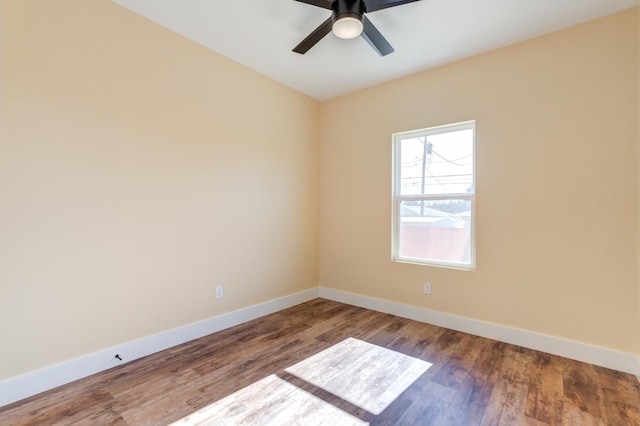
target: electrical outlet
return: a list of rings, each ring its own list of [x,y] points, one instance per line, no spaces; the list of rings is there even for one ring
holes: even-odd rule
[[[424,285],[424,294],[430,295],[431,293],[431,283],[427,282],[425,282]]]
[[[223,286],[217,286],[216,289],[216,299],[221,299],[224,297],[224,293]]]

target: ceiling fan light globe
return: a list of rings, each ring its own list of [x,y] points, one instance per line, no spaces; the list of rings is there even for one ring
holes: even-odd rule
[[[352,17],[344,17],[337,20],[333,23],[332,30],[335,35],[336,36],[342,39],[352,39],[358,37],[362,33],[363,29],[363,25],[362,21],[356,18]]]

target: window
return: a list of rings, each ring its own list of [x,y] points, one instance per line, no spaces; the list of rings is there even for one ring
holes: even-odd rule
[[[475,248],[474,215],[475,188],[474,169],[475,121],[461,123],[402,133],[393,135],[393,260],[398,261],[467,269],[475,269]]]

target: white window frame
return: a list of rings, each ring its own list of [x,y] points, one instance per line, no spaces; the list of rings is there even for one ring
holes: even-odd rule
[[[392,260],[398,262],[468,270],[476,270],[475,224],[476,168],[476,152],[475,148],[476,130],[476,120],[471,120],[458,123],[393,134],[392,195]],[[401,140],[419,137],[426,137],[433,135],[469,129],[473,129],[472,152],[473,169],[472,174],[472,193],[453,193],[429,195],[425,194],[413,195],[401,195]],[[470,220],[470,258],[469,263],[450,262],[419,258],[405,257],[400,256],[400,239],[401,215],[400,210],[402,201],[440,200],[455,199],[469,200],[471,205]]]

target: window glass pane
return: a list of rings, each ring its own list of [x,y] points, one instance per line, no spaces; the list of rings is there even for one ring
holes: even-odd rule
[[[399,253],[400,258],[410,258],[467,264],[471,264],[471,199],[448,199],[446,200],[435,200],[401,201],[400,208]]]
[[[402,139],[400,149],[400,195],[467,193],[473,193],[473,129],[465,129]]]

